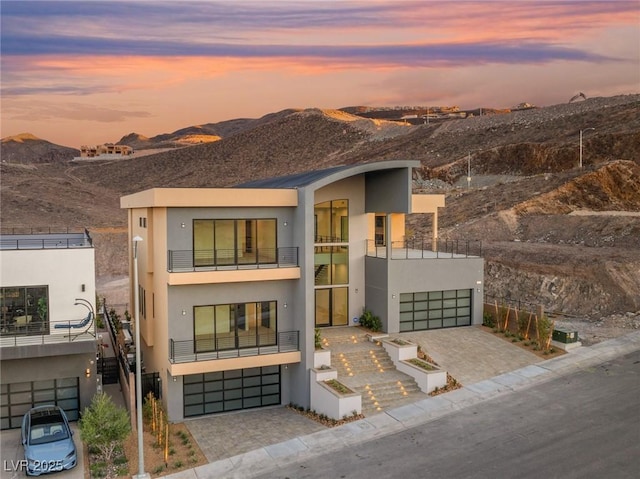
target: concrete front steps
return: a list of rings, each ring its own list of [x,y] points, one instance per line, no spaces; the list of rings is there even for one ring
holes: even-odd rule
[[[368,340],[365,331],[360,328],[336,328],[321,330],[324,346],[331,350],[331,364],[338,372],[338,380],[353,390],[362,394],[362,412],[366,417],[380,412],[384,410],[419,400],[427,397],[420,389],[413,378],[396,370],[392,361],[383,347]]]

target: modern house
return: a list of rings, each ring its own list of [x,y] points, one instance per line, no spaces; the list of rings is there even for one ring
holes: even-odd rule
[[[451,244],[437,238],[437,209],[444,206],[444,195],[412,195],[412,168],[420,167],[417,161],[394,161],[342,166],[285,177],[263,180],[231,188],[154,188],[121,198],[121,207],[127,209],[130,238],[136,237],[136,259],[133,260],[134,242],[130,242],[131,277],[138,271],[138,326],[141,330],[143,360],[147,372],[160,372],[163,397],[171,421],[212,413],[290,403],[308,407],[310,403],[310,368],[313,368],[315,328],[356,326],[364,308],[381,317],[384,330],[391,333],[482,323],[483,260],[458,243],[458,252],[450,248]],[[427,242],[405,238],[405,215],[429,214],[433,230]],[[446,252],[439,249],[440,244],[448,244]]]
[[[87,231],[78,233],[16,234],[0,234],[0,379],[1,429],[20,427],[23,415],[34,405],[56,404],[64,409],[70,420],[78,419],[80,411],[89,405],[98,387],[96,371],[95,302],[95,270],[94,247]]]

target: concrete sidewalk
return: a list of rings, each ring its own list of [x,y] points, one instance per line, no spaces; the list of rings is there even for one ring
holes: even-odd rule
[[[172,479],[245,478],[261,475],[301,460],[352,446],[434,420],[468,406],[477,404],[495,397],[535,385],[604,362],[640,349],[640,331],[591,346],[576,349],[565,355],[544,361],[536,357],[537,362],[496,376],[480,380],[448,393],[426,399],[338,427],[305,434],[301,430],[298,436],[225,459],[218,460],[202,466],[167,476]],[[220,434],[220,431],[209,430],[209,434]],[[237,418],[237,422],[244,421],[243,416]]]

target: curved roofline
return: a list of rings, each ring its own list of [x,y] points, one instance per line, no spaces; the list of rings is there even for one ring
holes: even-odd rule
[[[235,186],[234,188],[293,188],[298,189],[312,187],[312,189],[316,189],[349,177],[369,172],[393,169],[414,168],[422,166],[419,160],[387,160],[382,162],[363,163],[352,165],[344,165],[321,170],[315,170],[297,174],[255,181]]]

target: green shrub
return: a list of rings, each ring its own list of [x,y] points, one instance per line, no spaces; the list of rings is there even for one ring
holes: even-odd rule
[[[382,322],[380,318],[372,313],[371,311],[364,309],[362,314],[359,319],[360,324],[364,327],[372,331],[373,332],[377,332],[381,331],[382,327]]]
[[[315,348],[317,350],[322,348],[322,343],[321,332],[319,328],[315,328],[314,336]]]
[[[496,322],[492,314],[488,312],[484,312],[483,317],[483,325],[489,327],[489,328],[493,328],[496,326]]]

